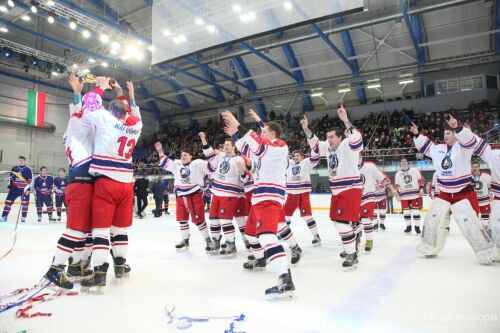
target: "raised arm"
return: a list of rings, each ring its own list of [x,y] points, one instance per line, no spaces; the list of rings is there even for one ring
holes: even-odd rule
[[[337,111],[339,118],[344,124],[346,128],[346,136],[349,140],[349,145],[352,151],[359,151],[363,149],[363,145],[362,136],[360,132],[354,127],[350,121],[346,109],[342,103],[340,107]]]
[[[258,115],[253,109],[250,109],[249,112],[250,117],[253,119],[258,123],[260,128],[262,129],[265,125],[265,124]]]
[[[163,148],[161,142],[159,142],[159,141],[155,143],[155,148],[157,151],[159,155],[160,160],[159,161],[159,166],[164,170],[171,172],[173,172],[173,161],[166,156],[163,151]]]
[[[208,163],[207,167],[210,174],[214,173],[217,169],[218,161],[218,156],[220,155],[216,155],[212,147],[209,145],[204,132],[200,132],[198,135],[200,139],[202,144],[203,152],[206,158]]]
[[[242,151],[245,144],[247,144],[252,153],[257,156],[261,156],[265,154],[266,148],[265,142],[254,132],[248,129],[241,125],[231,112],[226,110],[221,114],[226,124],[225,131],[236,143],[238,150]]]
[[[410,130],[414,136],[413,140],[416,147],[418,149],[420,153],[424,154],[424,155],[432,158],[432,153],[435,148],[435,144],[428,137],[424,135],[419,133],[419,131],[418,127],[413,121],[410,127]]]

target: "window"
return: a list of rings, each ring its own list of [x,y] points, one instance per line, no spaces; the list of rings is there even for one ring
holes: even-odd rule
[[[483,89],[483,77],[482,75],[478,75],[476,76],[464,77],[460,78],[460,90],[463,91],[481,89]]]
[[[441,81],[437,81],[437,94],[449,93],[454,92],[458,92],[459,90],[459,82],[458,78],[454,78],[454,79],[443,80]]]

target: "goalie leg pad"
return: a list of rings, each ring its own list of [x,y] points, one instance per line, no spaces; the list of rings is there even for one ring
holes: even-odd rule
[[[451,210],[455,220],[470,245],[474,251],[480,264],[488,265],[494,262],[496,258],[496,250],[492,241],[488,235],[484,230],[482,224],[467,198],[452,205]]]
[[[435,198],[432,203],[429,211],[424,220],[424,224],[422,236],[422,241],[418,244],[417,249],[418,252],[423,254],[427,257],[437,256],[443,248],[449,232],[450,210],[451,205],[449,202],[439,198]]]
[[[492,202],[492,210],[490,216],[490,226],[492,235],[492,239],[497,249],[497,259],[496,257],[497,262],[500,262],[500,200],[497,199]]]

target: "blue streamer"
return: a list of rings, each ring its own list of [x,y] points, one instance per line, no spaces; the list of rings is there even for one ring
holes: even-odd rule
[[[242,314],[236,316],[220,317],[192,317],[188,316],[176,317],[175,312],[175,305],[171,308],[166,307],[165,309],[167,320],[167,325],[173,324],[175,323],[176,328],[180,330],[184,330],[188,329],[193,326],[194,323],[201,323],[208,322],[211,320],[232,320],[229,325],[229,329],[225,330],[224,329],[224,333],[246,333],[242,331],[237,331],[236,323],[244,321],[246,315]]]

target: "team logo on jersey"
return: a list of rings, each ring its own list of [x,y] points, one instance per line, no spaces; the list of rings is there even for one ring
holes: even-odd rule
[[[447,155],[442,161],[441,164],[441,166],[443,170],[447,170],[451,168],[453,165],[452,161],[451,160]]]
[[[225,157],[219,167],[219,170],[221,174],[225,174],[229,171],[230,167],[230,163],[229,162],[230,158],[229,157]]]
[[[295,176],[299,174],[300,174],[301,170],[301,169],[300,165],[294,165],[292,168],[292,174]]]
[[[480,191],[483,187],[483,183],[481,181],[478,181],[474,182],[474,187],[476,191]]]
[[[343,210],[339,208],[339,210],[338,208],[336,214],[339,216],[343,215]]]
[[[43,182],[42,185],[44,187],[48,186],[47,185],[46,182]]]
[[[220,209],[220,214],[224,214],[225,213],[225,209],[223,208]]]
[[[366,181],[364,174],[362,174],[361,173],[360,178],[363,186],[365,183],[365,179]]]
[[[412,180],[412,176],[410,175],[404,175],[403,180],[405,184],[409,184]]]
[[[259,158],[257,162],[256,162],[254,166],[257,171],[259,171],[261,167],[261,159]]]
[[[366,208],[364,208],[363,211],[364,214],[367,214],[368,213],[368,209]]]
[[[200,216],[197,214],[195,215],[195,219],[199,219]]]
[[[188,178],[190,175],[190,171],[189,167],[182,167],[180,170],[180,174],[181,178]]]
[[[335,153],[331,153],[328,158],[328,165],[331,170],[333,170],[337,168],[338,164],[338,158],[336,154]]]

